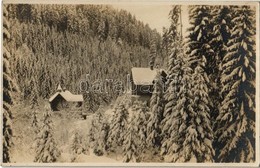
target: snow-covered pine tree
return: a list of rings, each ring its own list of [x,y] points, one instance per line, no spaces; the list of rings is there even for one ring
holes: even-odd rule
[[[232,8],[231,6],[214,6],[212,12],[212,16],[213,30],[212,35],[211,33],[212,38],[210,42],[211,46],[214,51],[215,55],[215,64],[220,68],[220,64],[224,56],[227,52],[227,45],[228,41],[230,38],[230,33],[233,25],[232,22],[231,23],[233,13]],[[217,69],[213,71],[216,71],[220,69],[218,69]],[[216,73],[214,74],[218,74],[220,73]]]
[[[209,114],[210,110],[209,105],[209,97],[208,93],[207,84],[209,81],[206,74],[202,67],[206,64],[198,63],[193,73],[190,67],[191,63],[189,61],[185,60],[187,64],[183,66],[183,76],[181,82],[181,86],[180,90],[177,95],[179,98],[176,104],[173,108],[173,112],[163,126],[162,130],[171,130],[170,134],[165,131],[166,135],[168,133],[169,138],[162,143],[162,150],[161,152],[165,154],[165,161],[170,162],[213,162],[214,150],[212,146],[213,138],[213,133]],[[203,62],[199,58],[197,61]],[[193,81],[193,83],[189,82]]]
[[[133,120],[131,120],[127,128],[123,144],[123,154],[124,152],[123,162],[137,162],[138,152],[137,150],[138,148],[136,141],[136,127]]]
[[[43,120],[43,124],[40,130],[36,139],[36,151],[35,162],[51,163],[56,161],[60,155],[60,151],[58,150],[57,146],[53,137],[52,123],[51,116],[51,112],[49,108],[47,107],[45,107],[44,117]]]
[[[187,110],[186,115],[187,113],[188,122],[181,124],[185,124],[179,128],[180,133],[184,130],[185,137],[181,151],[184,151],[183,156],[185,161],[208,162],[213,162],[213,159],[215,152],[212,146],[213,140],[213,136],[212,125],[210,117],[211,100],[209,96],[209,87],[210,89],[208,73],[212,75],[214,67],[210,67],[214,64],[213,50],[209,44],[211,37],[211,25],[210,21],[211,17],[211,10],[210,6],[201,5],[197,6],[190,6],[189,8],[190,12],[189,15],[191,27],[189,29],[190,33],[188,37],[187,48],[187,60],[185,61],[190,69],[194,69],[191,79],[187,83],[192,81],[190,89],[191,89],[191,97],[188,98],[191,105]]]
[[[99,148],[99,144],[98,142],[99,136],[98,136],[99,134],[98,133],[100,129],[101,123],[102,122],[101,119],[101,114],[99,113],[93,115],[93,119],[92,119],[90,128],[88,136],[89,144],[90,148],[94,149],[93,150],[93,151],[97,151],[97,148]]]
[[[255,89],[255,39],[255,23],[254,19],[255,15],[255,10],[249,6],[238,6],[234,8],[235,13],[232,22],[235,25],[231,31],[231,37],[227,45],[227,52],[223,59],[221,81],[222,85],[222,94],[224,98],[221,104],[220,109],[219,116],[217,117],[218,129],[216,132],[216,137],[218,137],[219,147],[218,146],[219,153],[218,158],[220,162],[253,162],[255,159]]]
[[[182,84],[183,70],[184,63],[183,60],[183,52],[184,52],[181,45],[183,43],[175,43],[176,45],[175,44],[176,49],[173,49],[172,53],[169,58],[169,69],[167,79],[167,89],[164,96],[165,101],[165,105],[163,115],[162,125],[163,139],[168,140],[170,133],[171,135],[171,130],[167,127],[169,126],[164,127],[164,126],[167,122],[171,122],[170,120],[174,118],[174,113],[173,109],[179,99],[179,97],[177,96]]]
[[[191,80],[194,82],[191,89],[192,99],[190,102],[192,102],[192,109],[189,110],[188,117],[190,122],[187,123],[186,135],[185,140],[183,146],[187,148],[183,151],[185,151],[192,157],[196,158],[196,162],[213,162],[213,158],[215,154],[215,152],[212,146],[214,136],[212,128],[212,123],[210,117],[210,110],[211,102],[209,95],[209,91],[208,87],[209,83],[209,79],[205,71],[206,61],[206,57],[205,59],[203,55],[202,58],[198,60],[199,62],[196,67],[192,76]]]
[[[76,132],[73,137],[72,144],[71,143],[71,148],[72,152],[76,154],[80,154],[81,153],[83,148],[82,145],[82,141],[80,136],[78,132]]]
[[[10,109],[10,105],[6,103],[3,104],[4,109],[3,114],[3,162],[5,163],[10,162],[10,158],[9,151],[12,144],[12,137],[13,133],[12,130],[12,126],[11,119],[12,117]]]
[[[219,109],[221,105],[222,99],[221,91],[222,87],[221,80],[221,73],[222,61],[224,57],[227,52],[227,45],[228,41],[230,38],[230,33],[233,26],[234,26],[231,21],[233,13],[232,6],[214,6],[213,9],[212,14],[213,18],[212,19],[212,23],[214,24],[212,34],[212,38],[210,42],[210,44],[212,47],[214,51],[215,62],[214,71],[211,75],[212,87],[210,94],[211,100],[214,105],[211,110],[211,118],[213,122],[213,128],[214,132],[215,132],[217,128],[217,124],[216,119],[219,113]],[[213,145],[215,150],[216,150],[216,154],[214,160],[217,160],[218,152],[218,147],[217,138],[215,138],[214,141]]]
[[[212,37],[210,43],[211,46],[214,51],[214,67],[212,75],[211,73],[212,89],[210,93],[212,101],[214,105],[212,109],[211,110],[211,117],[214,122],[217,117],[219,108],[221,101],[221,84],[220,80],[221,72],[221,62],[224,56],[227,52],[227,43],[230,38],[230,31],[232,27],[233,26],[231,22],[232,14],[232,7],[230,6],[214,6],[212,12],[212,20],[213,26]]]
[[[195,69],[197,62],[198,64],[197,58],[202,58],[203,55],[205,57],[207,62],[205,68],[205,72],[210,76],[214,71],[215,66],[214,65],[215,60],[214,53],[211,46],[210,47],[210,42],[212,38],[212,29],[213,25],[211,22],[212,16],[211,12],[212,7],[211,6],[203,5],[192,5],[194,6],[189,6],[189,18],[191,27],[187,29],[190,33],[187,40],[188,40],[187,53],[189,56],[189,62],[191,63],[192,69]]]
[[[208,114],[206,115],[214,116],[214,109],[212,103],[216,99],[220,97],[214,95],[216,91],[214,90],[215,86],[215,82],[209,82],[205,79],[209,78],[210,81],[215,81],[216,77],[216,73],[218,72],[218,66],[216,63],[217,58],[215,54],[211,45],[211,42],[214,36],[212,32],[214,24],[212,20],[213,16],[212,12],[213,6],[201,5],[196,5],[194,6],[189,6],[189,16],[191,27],[187,30],[191,33],[188,35],[187,50],[188,60],[190,68],[193,69],[198,68],[197,72],[202,75],[201,80],[205,80],[203,84],[205,88],[201,88],[200,92],[201,91],[207,93],[204,95],[200,95],[199,99],[205,103],[197,106],[204,106],[204,109],[211,108],[208,110],[199,111],[195,110],[197,113],[204,112]],[[212,141],[211,137],[212,131],[208,132],[210,142]],[[207,127],[213,128],[213,124],[210,122],[208,126],[204,125]],[[213,155],[209,156],[208,161],[212,160]],[[209,155],[214,153],[209,150],[207,154]],[[196,86],[197,81],[192,80]],[[207,129],[203,127],[203,131],[207,131]],[[193,107],[196,109],[199,107]],[[194,92],[193,94],[198,92]],[[196,73],[193,74],[196,75]]]
[[[103,122],[101,126],[100,137],[100,146],[102,147],[103,153],[107,153],[106,152],[108,149],[107,141],[108,139],[108,135],[110,128],[109,123],[108,125],[107,121],[103,120]]]
[[[95,138],[94,136],[95,128],[94,120],[92,119],[90,124],[90,128],[89,132],[87,136],[88,136],[88,140],[90,147],[92,146],[91,143],[93,143]]]
[[[181,6],[179,5],[174,5],[173,4],[172,9],[169,14],[169,19],[170,17],[171,24],[168,30],[168,38],[170,45],[171,49],[175,49],[175,43],[179,41],[182,41],[182,35],[181,37],[182,32],[181,31],[182,27],[181,22]]]
[[[182,57],[181,56],[183,52],[182,50],[182,46],[181,45],[182,41],[179,30],[179,17],[181,9],[180,5],[175,5],[171,11],[170,14],[171,21],[171,25],[169,29],[169,37],[171,44],[171,55],[169,55],[168,64],[167,89],[165,95],[165,99],[166,103],[164,113],[164,117],[165,119],[168,114],[172,113],[171,109],[176,101],[177,96],[175,96],[179,89],[179,85],[178,82],[180,82],[181,70],[181,61]]]
[[[88,135],[89,143],[90,147],[92,148],[94,153],[99,156],[104,154],[106,152],[107,148],[107,142],[109,127],[106,120],[102,117],[105,117],[99,112],[94,115],[93,116],[93,117],[90,130]]]
[[[166,53],[166,56],[168,56],[170,48],[170,42],[169,33],[167,28],[163,27],[162,40],[162,46]]]
[[[32,117],[32,121],[31,125],[35,130],[36,134],[38,131],[38,125],[39,127],[38,122],[37,115],[38,111],[36,110],[34,110],[33,113]]]
[[[148,147],[159,147],[161,144],[161,135],[160,137],[161,131],[161,122],[163,118],[164,102],[164,92],[163,94],[164,85],[163,87],[164,84],[162,80],[160,72],[158,70],[156,79],[154,81],[153,93],[151,98],[150,101],[150,114],[149,119],[147,125],[147,137],[146,142]]]
[[[165,155],[163,159],[167,162],[184,162],[188,160],[186,159],[183,150],[183,144],[185,140],[185,129],[188,127],[186,126],[189,121],[188,114],[190,109],[192,109],[192,103],[190,98],[191,96],[191,86],[189,83],[190,79],[191,81],[191,76],[192,70],[186,65],[188,64],[183,64],[181,67],[180,71],[182,71],[182,75],[180,79],[181,80],[178,84],[179,89],[178,92],[175,92],[175,96],[178,97],[178,101],[172,106],[170,110],[171,112],[165,113],[167,114],[163,121],[162,122],[162,134],[164,135],[164,139],[161,148],[161,155]]]
[[[155,33],[154,35],[153,33],[151,42],[150,47],[150,53],[149,60],[150,58],[149,63],[149,65],[152,70],[154,67],[156,56],[157,52],[156,47],[156,42]]]
[[[124,140],[124,133],[127,127],[127,123],[128,111],[123,104],[120,104],[115,108],[113,118],[110,125],[111,125],[110,128],[108,135],[108,142],[110,149],[114,149],[118,147],[118,146],[122,146],[122,144]]]
[[[32,85],[31,99],[30,106],[31,104],[31,109],[33,109],[37,106],[39,106],[38,97],[38,93],[36,83],[34,78],[32,81],[33,85],[32,83],[33,87]]]
[[[212,127],[209,114],[210,110],[210,101],[208,93],[208,89],[209,81],[205,69],[208,53],[212,52],[207,42],[209,36],[207,34],[208,28],[207,28],[209,12],[209,6],[192,6],[190,9],[191,28],[189,29],[190,33],[187,44],[187,56],[182,56],[180,60],[181,64],[180,72],[184,73],[176,80],[182,82],[174,85],[180,85],[180,87],[176,94],[178,98],[176,102],[172,101],[172,104],[166,105],[165,118],[169,118],[163,120],[163,126],[162,130],[165,135],[169,137],[169,138],[163,141],[161,154],[166,154],[164,159],[168,162],[213,162],[214,151],[212,147],[213,135]]]
[[[178,93],[181,87],[181,83],[183,71],[182,72],[183,56],[183,52],[181,38],[179,30],[179,17],[181,9],[180,10],[181,7],[177,5],[178,6],[173,6],[173,8],[170,13],[171,23],[171,25],[169,29],[169,37],[171,44],[172,49],[171,50],[171,55],[169,55],[167,83],[167,88],[166,92],[164,96],[165,102],[166,103],[164,109],[163,115],[163,119],[161,123],[162,138],[162,143],[161,154],[163,155],[167,153],[168,149],[171,145],[169,141],[170,135],[176,131],[177,130],[172,129],[171,125],[172,124],[175,116],[175,112],[173,110],[174,107],[179,98]]]
[[[76,155],[78,155],[82,153],[84,151],[84,147],[82,143],[82,138],[77,131],[73,136],[71,145],[70,145],[72,156],[72,162],[75,161],[76,157]]]
[[[12,116],[11,107],[14,103],[15,102],[14,98],[15,99],[13,94],[18,92],[18,88],[16,83],[12,76],[9,60],[11,56],[10,52],[8,50],[8,42],[10,39],[10,35],[9,31],[10,25],[8,21],[8,15],[7,6],[3,4],[3,158],[2,158],[4,163],[9,162],[10,162],[10,157],[9,152],[12,142],[12,138],[13,134],[12,129],[12,120],[11,122]]]
[[[138,101],[134,101],[132,108],[132,113],[131,118],[126,131],[123,144],[123,157],[124,155],[123,161],[126,162],[137,162],[142,161],[142,154],[144,150],[146,147],[146,141],[145,141],[147,137],[146,135],[147,123],[146,124],[147,116],[147,108],[146,104]]]
[[[98,33],[98,38],[100,42],[99,41],[99,46],[101,41],[102,42],[103,42],[108,38],[109,32],[109,23],[107,18],[102,18],[100,21],[100,23],[97,29]]]

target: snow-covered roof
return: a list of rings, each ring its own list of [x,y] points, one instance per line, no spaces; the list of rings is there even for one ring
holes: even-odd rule
[[[70,92],[71,91],[65,90],[67,91],[63,91],[57,92],[53,95],[50,97],[49,102],[51,102],[59,95],[61,95],[66,101],[71,102],[83,102],[83,95],[75,95]]]
[[[155,69],[151,70],[150,68],[140,68],[135,67],[130,71],[132,71],[132,75],[133,81],[135,85],[152,85],[155,78],[159,69]]]

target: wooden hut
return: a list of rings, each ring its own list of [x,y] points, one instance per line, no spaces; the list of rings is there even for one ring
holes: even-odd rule
[[[151,68],[145,68],[133,67],[131,70],[131,74],[130,78],[131,82],[131,90],[132,100],[137,99],[143,101],[149,101],[153,91],[153,84],[157,74],[160,74],[163,78],[165,83],[167,75],[165,71],[163,69]]]
[[[49,101],[51,108],[53,111],[57,111],[62,110],[68,108],[74,108],[72,107],[78,108],[82,106],[83,100],[83,95],[75,95],[73,94],[69,91],[61,88],[61,86],[59,85],[56,93],[50,97]]]

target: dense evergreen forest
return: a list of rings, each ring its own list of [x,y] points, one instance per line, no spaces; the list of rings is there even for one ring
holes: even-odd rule
[[[96,5],[6,5],[4,11],[4,83],[4,102],[4,162],[10,162],[9,151],[11,144],[12,130],[10,125],[12,117],[9,108],[12,103],[12,93],[21,93],[22,100],[28,100],[34,104],[40,100],[48,98],[55,90],[58,83],[63,83],[66,87],[75,92],[79,92],[79,81],[88,73],[92,79],[103,80],[109,78],[124,81],[132,66],[145,67],[158,65],[167,69],[166,91],[164,92],[164,83],[158,74],[154,83],[153,92],[149,104],[138,101],[129,103],[127,96],[121,92],[116,93],[111,90],[104,94],[93,93],[83,94],[88,104],[94,112],[88,135],[85,138],[77,132],[73,137],[71,148],[73,156],[72,163],[80,153],[91,148],[97,156],[105,155],[109,156],[113,155],[122,156],[122,162],[220,162],[224,163],[233,162],[255,162],[256,158],[255,150],[256,140],[255,124],[256,118],[255,100],[256,26],[256,6],[194,5],[188,6],[190,27],[186,30],[188,35],[183,37],[181,16],[182,12],[180,5],[174,5],[169,13],[170,27],[164,29],[162,36],[156,31],[152,30],[126,11],[114,9],[110,6]],[[40,109],[44,113],[41,126],[37,126],[38,121],[35,113],[33,113],[33,126],[37,135],[36,142],[35,162],[58,162],[61,153],[54,135],[52,115],[49,108]],[[108,103],[118,98],[112,109],[113,116],[108,117],[98,106],[103,103]]]
[[[149,60],[149,52],[152,41],[156,44],[154,47],[161,57],[165,55],[161,47],[161,37],[155,30],[151,30],[148,25],[145,25],[129,13],[123,10],[117,11],[110,6],[98,5],[32,5],[22,4],[20,5],[8,5],[9,13],[9,21],[11,26],[10,33],[13,38],[9,43],[12,55],[15,60],[12,60],[13,66],[13,71],[22,92],[23,99],[29,99],[35,97],[48,98],[55,90],[59,82],[73,92],[80,92],[79,84],[80,80],[85,79],[87,74],[91,76],[91,81],[110,79],[126,82],[126,75],[130,73],[130,67],[135,66],[144,67],[148,66]],[[96,96],[103,100],[92,100],[98,104],[115,97],[119,94],[108,90],[109,94]],[[164,62],[156,62],[162,66]],[[163,58],[157,60],[164,60]]]

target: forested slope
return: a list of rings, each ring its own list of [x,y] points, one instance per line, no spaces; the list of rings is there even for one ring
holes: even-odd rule
[[[19,5],[7,5],[10,12],[9,18],[12,28],[10,31],[13,39],[10,43],[11,54],[16,55],[12,61],[13,72],[21,89],[23,98],[28,100],[32,97],[37,97],[48,98],[55,90],[58,84],[61,83],[67,88],[76,93],[80,91],[79,84],[80,80],[85,79],[88,73],[92,81],[110,79],[117,81],[126,82],[126,75],[130,73],[130,68],[134,66],[147,67],[149,62],[149,52],[152,40],[155,44],[156,50],[158,54],[162,55],[161,42],[161,37],[155,30],[151,30],[149,26],[137,20],[129,13],[122,10],[118,11],[109,6],[89,5],[34,5],[23,4]],[[111,92],[111,87],[107,87],[109,94],[100,93],[100,96],[92,95],[103,100],[95,100],[96,104],[102,101],[106,101],[111,98],[115,98],[120,92]]]
[[[256,104],[255,100],[256,74],[256,8],[252,5],[225,6],[217,5],[188,5],[190,26],[187,30],[187,37],[182,36],[181,26],[182,5],[173,5],[169,15],[171,23],[169,28],[165,28],[162,41],[160,35],[124,11],[117,11],[108,6],[86,5],[67,6],[63,5],[11,5],[7,7],[10,15],[4,14],[9,21],[12,29],[5,25],[4,30],[10,34],[11,39],[5,37],[4,44],[6,48],[5,55],[10,52],[12,56],[4,59],[6,68],[3,72],[9,76],[5,81],[17,81],[24,100],[29,100],[34,103],[40,98],[48,98],[51,93],[55,91],[57,84],[61,83],[74,92],[79,92],[79,81],[89,73],[91,80],[104,80],[110,78],[124,83],[132,66],[153,66],[157,64],[164,65],[166,54],[168,62],[166,89],[158,71],[154,85],[153,93],[148,107],[146,102],[131,101],[130,95],[124,94],[118,97],[113,106],[97,107],[104,102],[108,103],[122,92],[112,92],[112,88],[108,87],[108,93],[92,93],[84,94],[86,103],[91,103],[90,107],[95,113],[87,117],[87,136],[85,131],[79,131],[75,124],[83,125],[78,114],[70,111],[58,112],[52,117],[47,105],[43,108],[43,103],[37,108],[31,108],[25,105],[29,115],[16,110],[17,120],[22,125],[38,112],[42,117],[42,126],[34,129],[40,130],[38,140],[46,143],[37,143],[35,157],[37,162],[60,162],[59,150],[63,150],[69,139],[65,141],[61,133],[52,129],[69,131],[63,128],[58,128],[52,125],[52,119],[56,125],[63,119],[69,120],[66,126],[75,125],[69,129],[76,131],[72,146],[72,163],[78,155],[77,151],[78,145],[84,150],[93,150],[94,154],[98,156],[103,155],[111,157],[116,157],[125,162],[196,162],[200,163],[213,162],[256,162]],[[9,137],[11,129],[8,124],[12,121],[10,116],[4,124],[5,129],[10,128],[5,131],[6,142],[10,141]],[[52,152],[57,147],[45,148],[49,142],[57,142],[58,152]],[[9,145],[5,145],[5,160],[9,162]],[[45,152],[52,159],[48,161],[41,155]],[[14,122],[16,132],[21,129],[20,125]],[[8,93],[15,92],[13,88],[8,88]],[[51,135],[48,140],[44,137],[45,133]],[[90,111],[84,107],[83,111]],[[61,154],[69,152],[65,150]],[[67,137],[72,134],[66,133]],[[60,139],[64,140],[62,144]],[[3,114],[8,117],[7,113]]]

